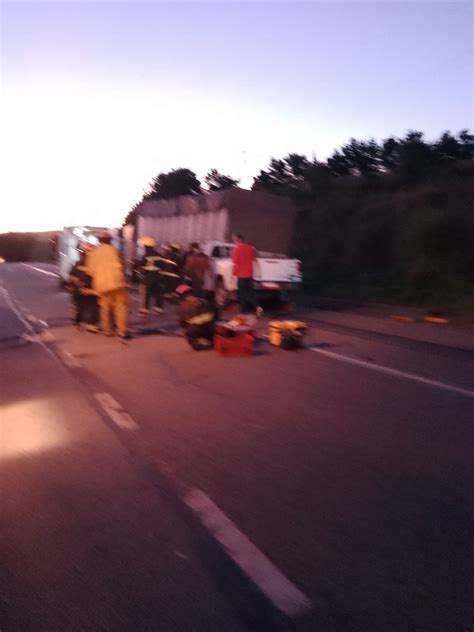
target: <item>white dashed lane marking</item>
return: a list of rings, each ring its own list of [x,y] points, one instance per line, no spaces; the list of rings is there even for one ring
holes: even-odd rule
[[[451,392],[473,398],[474,396],[474,391],[466,389],[453,385],[442,382],[404,371],[368,362],[322,349],[309,347],[311,351],[315,352],[327,357],[353,365],[365,368],[385,374],[404,379],[406,379]]]
[[[198,489],[193,489],[182,500],[195,512],[201,522],[218,542],[222,545],[226,552],[247,576],[271,602],[275,607],[289,617],[293,618],[301,616],[311,608],[311,602],[236,526],[205,493]]]
[[[122,407],[110,394],[105,392],[106,393],[96,393],[94,396],[104,411],[117,426],[125,430],[137,430],[139,426],[128,413],[125,412]]]
[[[72,368],[81,368],[81,364],[79,361],[73,354],[68,351],[63,350],[59,350],[59,354],[62,360],[67,367]]]

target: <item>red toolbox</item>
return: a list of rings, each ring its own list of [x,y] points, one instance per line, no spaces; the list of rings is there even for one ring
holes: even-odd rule
[[[216,326],[214,338],[214,348],[216,352],[223,356],[232,357],[239,357],[252,355],[254,348],[255,338],[254,331],[248,327],[230,327],[220,324]]]

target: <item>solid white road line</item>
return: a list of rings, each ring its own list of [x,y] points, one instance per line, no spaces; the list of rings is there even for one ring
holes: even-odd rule
[[[35,324],[40,325],[45,328],[48,328],[49,326],[47,322],[38,318],[28,310],[24,308],[22,308],[22,312],[23,314],[29,322]]]
[[[0,293],[4,296],[5,300],[10,308],[12,310],[23,325],[28,333],[23,334],[22,339],[34,342],[38,342],[45,350],[49,354],[55,357],[55,355],[51,349],[45,343],[53,340],[55,338],[48,332],[44,332],[37,334],[29,321],[24,316],[21,310],[17,306],[4,285],[0,285]]]
[[[58,278],[59,278],[59,275],[56,273],[51,272],[34,266],[30,264],[22,263],[22,265],[26,267],[37,271],[44,274]]]
[[[22,312],[17,308],[6,287],[2,285],[0,288],[0,292],[4,297],[8,305],[25,327],[32,335],[37,335],[31,324],[24,316]]]
[[[267,597],[277,609],[292,618],[302,615],[311,608],[311,603],[307,597],[275,567],[273,563],[251,542],[215,504],[205,493],[198,489],[192,489],[182,500],[196,513],[203,524],[224,548],[232,559],[251,580]]]
[[[138,430],[138,425],[128,413],[126,413],[118,402],[108,393],[95,393],[94,396],[111,420],[119,427],[126,430]]]
[[[385,374],[422,383],[426,385],[452,392],[469,397],[474,397],[474,391],[473,391],[449,384],[400,370],[368,362],[322,349],[309,347],[310,350],[333,359],[348,363],[353,365],[362,367]]]

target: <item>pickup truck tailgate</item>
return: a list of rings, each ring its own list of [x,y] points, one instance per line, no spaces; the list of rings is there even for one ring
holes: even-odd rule
[[[261,283],[296,283],[301,282],[302,278],[301,269],[301,264],[297,259],[274,258],[267,258],[259,257],[255,273],[255,280]]]

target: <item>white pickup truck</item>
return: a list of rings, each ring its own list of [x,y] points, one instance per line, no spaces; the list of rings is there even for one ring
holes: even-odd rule
[[[301,262],[296,259],[291,259],[285,255],[265,252],[257,252],[257,260],[254,267],[254,273],[255,287],[258,293],[267,296],[275,296],[286,298],[288,293],[299,288],[302,281],[302,273]],[[231,253],[234,247],[232,243],[218,242],[210,242],[202,245],[202,249],[211,259],[211,272],[206,282],[206,289],[214,291],[216,304],[222,306],[235,295],[237,287],[237,279],[232,273]]]

